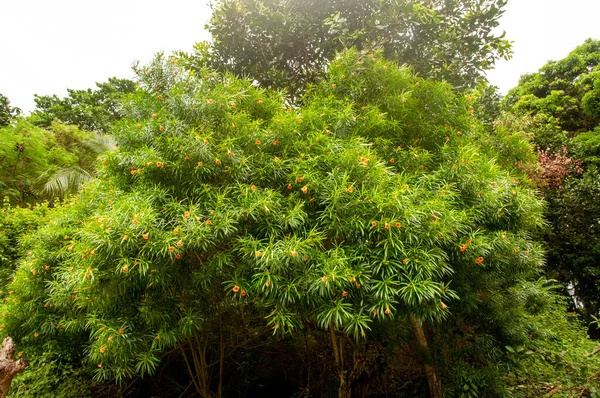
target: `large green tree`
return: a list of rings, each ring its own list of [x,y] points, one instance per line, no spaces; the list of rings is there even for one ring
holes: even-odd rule
[[[222,396],[225,364],[235,330],[249,330],[245,312],[257,312],[276,333],[296,335],[306,328],[328,338],[331,365],[341,397],[366,393],[372,370],[366,358],[376,338],[375,330],[405,328],[410,349],[422,364],[432,397],[442,397],[441,378],[450,376],[453,349],[445,330],[465,325],[490,330],[491,347],[525,344],[527,329],[519,318],[520,305],[533,300],[531,294],[517,294],[539,270],[543,252],[530,235],[542,224],[541,203],[517,168],[501,166],[494,158],[525,162],[532,161],[529,143],[520,134],[487,136],[472,116],[468,97],[453,94],[449,86],[416,77],[412,72],[381,60],[381,55],[351,51],[329,64],[327,77],[309,89],[300,108],[290,108],[279,94],[254,87],[250,82],[205,70],[196,75],[161,57],[139,71],[141,88],[128,99],[127,116],[115,129],[120,150],[104,156],[99,179],[57,211],[51,224],[27,239],[28,255],[21,263],[4,307],[3,329],[24,343],[40,346],[56,341],[86,344],[81,355],[99,379],[119,380],[155,372],[163,357],[176,354],[183,358],[198,394]],[[218,383],[210,383],[209,364],[218,364]]]
[[[68,89],[68,96],[61,98],[55,95],[49,96],[34,95],[36,107],[32,114],[32,119],[37,126],[48,127],[56,119],[67,124],[76,125],[85,130],[106,133],[110,131],[110,125],[122,117],[119,101],[124,95],[135,90],[135,83],[127,79],[110,78],[107,82],[96,83],[97,89],[78,90]]]
[[[6,96],[0,94],[0,128],[9,124],[11,120],[18,116],[21,112],[19,108],[11,107],[10,102]]]
[[[386,58],[408,65],[423,76],[446,80],[456,87],[470,87],[482,79],[482,72],[491,69],[498,58],[507,58],[511,55],[509,42],[502,35],[494,32],[506,1],[502,0],[345,0],[333,1],[311,0],[302,1],[296,0],[219,0],[212,3],[213,16],[207,27],[213,37],[211,52],[215,67],[255,79],[267,88],[287,89],[295,96],[321,73],[337,51],[354,46],[360,49],[382,49]]]
[[[598,99],[600,87],[600,41],[590,39],[573,51],[565,59],[550,62],[535,73],[524,75],[517,86],[508,93],[505,102],[517,129],[527,130],[539,148],[539,158],[543,173],[540,185],[549,204],[546,215],[551,224],[546,237],[548,245],[548,269],[567,285],[575,289],[576,306],[583,306],[584,313],[595,314],[599,308],[600,300],[600,211],[598,204],[600,185],[598,166],[600,157],[600,108]]]

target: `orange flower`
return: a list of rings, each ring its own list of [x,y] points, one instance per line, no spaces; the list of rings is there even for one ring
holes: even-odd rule
[[[153,120],[154,119],[158,116],[154,113],[152,115]]]
[[[160,131],[164,131],[165,129],[165,127],[161,125],[159,128]]]
[[[139,220],[137,219],[133,219],[132,223],[133,222],[135,224],[139,224]]]
[[[255,143],[256,145],[260,145],[261,143],[261,141],[257,139],[256,139]]]
[[[149,233],[146,233],[142,235],[143,239],[148,240],[149,238]]]
[[[252,191],[256,191],[256,189],[257,189],[255,185],[252,185],[251,188]]]
[[[484,260],[484,258],[482,257],[480,257],[476,259],[475,262],[477,264],[481,264]]]
[[[260,251],[256,251],[255,253],[255,257],[257,257],[257,258],[262,256],[262,252]]]
[[[410,259],[405,258],[407,259],[403,259],[402,262],[404,265],[408,264],[409,260]]]
[[[347,190],[347,192],[352,193],[353,191],[353,187],[349,187],[345,190]]]
[[[390,224],[386,222],[385,225],[385,229],[390,229]]]
[[[197,166],[200,167],[204,166],[203,165],[203,163],[202,162],[198,162]]]
[[[292,251],[291,254],[292,257],[296,257],[297,256],[297,252],[296,251]]]
[[[209,143],[210,142],[206,139],[203,140],[204,145],[208,145]]]
[[[371,224],[372,227],[376,227],[377,226],[377,222],[376,221],[372,221]]]
[[[280,160],[280,158],[276,157],[274,159],[275,162],[279,162]]]
[[[169,252],[174,252],[175,248],[172,246],[169,247]]]
[[[274,146],[278,146],[279,145],[279,141],[277,140],[276,139],[273,143]]]
[[[302,182],[302,180],[303,180],[301,176],[299,176],[298,175],[297,180],[298,183]]]
[[[176,244],[177,247],[181,247],[183,245],[182,240],[179,240]]]
[[[217,165],[220,165],[221,164],[221,160],[220,159],[216,159],[215,161]]]
[[[386,308],[384,312],[386,315],[389,315],[391,312],[389,308]]]
[[[232,155],[232,154],[231,150],[229,150],[228,149],[227,154],[230,158]]]
[[[264,100],[261,99],[257,100],[257,104],[261,105],[262,103],[263,105],[263,101]]]
[[[467,250],[468,246],[468,244],[465,244],[460,247],[460,251],[463,252]]]
[[[400,222],[396,222],[395,225],[396,228],[400,228],[401,227],[401,223]]]
[[[291,184],[288,184],[287,187],[290,191],[293,187]]]
[[[247,296],[246,295],[246,291],[244,290],[242,290],[241,295],[243,297]]]
[[[390,161],[390,163],[395,163],[395,159],[393,158],[391,158]]]
[[[240,286],[235,285],[232,289],[233,292],[236,293],[238,292],[240,288],[238,287]]]
[[[175,257],[177,260],[181,259],[181,256],[178,252],[175,256]]]
[[[348,292],[347,291],[343,291],[342,294],[343,297],[347,297],[348,296]]]
[[[207,219],[206,222],[207,225],[211,225],[212,223],[213,222],[209,219]]]
[[[156,166],[160,168],[163,167],[163,163],[161,162],[156,162]]]
[[[301,191],[305,194],[306,194],[308,190],[308,186],[306,184],[305,186],[301,188]]]
[[[440,305],[443,311],[444,310],[448,308],[448,307],[444,302],[440,302]]]
[[[184,218],[188,218],[190,215],[189,211],[185,211],[184,214]]]
[[[327,276],[323,276],[321,279],[323,283],[326,283],[328,279],[328,278]]]
[[[131,175],[135,175],[136,174],[136,170],[131,169],[133,170],[131,170]]]
[[[106,347],[104,346],[99,349],[100,353],[104,353],[106,351]]]

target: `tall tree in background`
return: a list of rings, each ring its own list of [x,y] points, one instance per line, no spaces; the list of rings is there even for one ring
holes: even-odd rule
[[[567,285],[572,285],[578,302],[583,305],[584,312],[589,315],[595,314],[600,307],[600,180],[599,172],[600,160],[600,40],[588,40],[562,60],[549,62],[536,73],[527,74],[522,77],[518,86],[510,91],[504,101],[516,122],[515,129],[528,131],[539,148],[539,158],[543,173],[542,188],[549,205],[546,213],[551,226],[546,238],[548,243],[548,269]]]
[[[9,124],[11,120],[18,116],[21,112],[19,108],[15,108],[10,106],[10,102],[6,96],[0,94],[0,128]]]
[[[256,80],[266,87],[289,90],[295,96],[321,72],[337,51],[354,46],[360,49],[382,48],[386,58],[410,66],[423,76],[446,80],[456,88],[471,87],[482,78],[482,72],[492,68],[497,59],[510,57],[510,45],[503,34],[498,35],[492,32],[502,14],[506,0],[345,0],[332,1],[311,0],[217,0],[212,5],[214,14],[207,27],[213,37],[214,66]]]
[[[122,112],[119,107],[119,102],[123,95],[135,91],[135,83],[127,79],[110,78],[107,82],[96,83],[97,89],[78,90],[68,89],[68,96],[60,99],[57,95],[47,96],[35,96],[36,109],[32,113],[32,119],[37,126],[48,127],[56,119],[64,123],[78,126],[82,129],[97,132],[110,132],[110,125],[122,117]]]

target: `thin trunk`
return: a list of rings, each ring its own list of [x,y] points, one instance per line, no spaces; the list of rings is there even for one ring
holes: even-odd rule
[[[339,382],[338,397],[341,398],[351,398],[351,386],[347,379],[347,373],[343,366],[343,338],[339,338],[339,346],[338,343],[338,339],[336,336],[333,324],[331,322],[329,328],[334,352],[335,364],[336,369],[338,373]]]
[[[198,393],[202,395],[202,391],[196,379],[195,374],[192,369],[190,363],[184,350],[183,345],[179,345],[183,357],[185,361],[188,372]]]
[[[428,359],[423,362],[424,370],[428,381],[431,398],[443,398],[441,381],[437,369],[434,364],[428,363]],[[411,315],[410,322],[417,343],[419,347],[425,354],[429,354],[429,349],[427,339],[423,329],[422,321]]]
[[[224,369],[225,346],[223,332],[222,316],[221,312],[221,308],[219,305],[219,322],[220,344],[219,370],[218,396],[218,398],[222,398],[223,375]]]

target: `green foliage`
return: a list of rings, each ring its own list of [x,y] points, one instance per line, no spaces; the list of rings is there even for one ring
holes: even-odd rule
[[[66,193],[73,192],[84,182],[91,180],[97,155],[106,150],[110,138],[81,130],[76,127],[53,122],[48,130],[34,126],[28,119],[19,119],[13,124],[0,129],[0,191],[3,196],[8,196],[12,202],[23,206],[37,201],[41,198],[63,197]]]
[[[28,366],[23,373],[19,375],[13,380],[10,392],[8,396],[11,398],[24,398],[29,397],[34,398],[72,397],[73,398],[87,398],[93,396],[91,390],[92,384],[82,368],[77,363],[69,362],[65,355],[64,351],[59,351],[47,346],[47,350],[38,354]],[[57,352],[60,352],[61,359],[57,358]]]
[[[530,236],[542,225],[542,204],[516,168],[500,166],[494,158],[501,144],[508,163],[531,160],[530,146],[522,134],[488,136],[472,116],[468,97],[454,95],[448,85],[418,78],[409,70],[381,60],[381,55],[349,51],[330,63],[327,77],[309,88],[300,108],[289,107],[278,93],[259,89],[249,82],[203,69],[199,74],[188,73],[177,61],[158,56],[150,66],[138,69],[141,88],[128,97],[124,109],[128,115],[114,126],[119,150],[104,154],[98,180],[88,184],[78,196],[54,211],[51,223],[23,239],[30,254],[21,262],[10,288],[13,293],[3,306],[3,330],[23,344],[39,346],[58,339],[86,346],[78,352],[98,380],[123,380],[155,373],[167,353],[178,352],[199,362],[196,352],[218,352],[210,342],[224,350],[224,330],[235,330],[239,321],[247,329],[244,307],[276,333],[296,335],[308,327],[327,331],[358,350],[371,342],[379,325],[402,325],[410,331],[409,319],[426,321],[425,325],[452,330],[458,316],[470,325],[495,324],[499,336],[490,346],[509,340],[520,325],[518,318],[505,313],[514,305],[509,288],[535,276],[543,262],[543,250]],[[434,338],[435,352],[453,351],[443,338]],[[203,392],[201,373],[196,365],[196,389]],[[485,320],[475,315],[485,311]]]
[[[559,61],[552,61],[541,68],[539,72],[522,76],[518,86],[510,91],[505,99],[506,105],[510,107],[512,112],[520,115],[525,114],[538,116],[542,114],[558,123],[559,128],[573,135],[581,132],[593,130],[600,122],[600,109],[594,104],[594,99],[598,98],[597,91],[600,86],[600,41],[588,39],[583,45],[578,47],[565,58]]]
[[[491,69],[498,58],[508,58],[510,54],[510,43],[504,39],[504,34],[496,35],[491,31],[496,27],[506,1],[502,0],[401,1],[349,0],[331,2],[318,0],[299,1],[220,0],[212,3],[213,16],[207,27],[213,37],[213,67],[256,80],[266,87],[286,89],[295,97],[322,72],[337,51],[352,47],[368,50],[382,49],[385,58],[410,65],[417,72],[427,77],[446,80],[456,87],[471,87],[481,80],[483,71]]]
[[[32,119],[37,126],[49,127],[55,119],[70,125],[76,125],[85,130],[106,133],[110,131],[110,125],[122,117],[119,102],[123,95],[135,91],[135,83],[127,79],[110,78],[106,83],[96,83],[97,89],[78,90],[68,89],[68,96],[62,99],[55,95],[49,96],[35,95],[36,108],[32,113]]]
[[[11,108],[9,99],[0,93],[0,128],[7,125],[16,117],[21,113],[21,109],[12,107]]]
[[[570,53],[565,59],[550,62],[535,73],[523,76],[518,86],[509,92],[504,102],[512,115],[505,115],[505,120],[513,119],[519,122],[512,123],[513,131],[526,129],[540,149],[550,149],[540,154],[542,172],[547,181],[540,180],[540,185],[549,204],[546,215],[552,226],[547,232],[545,239],[548,244],[548,267],[551,274],[562,281],[566,287],[572,285],[576,299],[572,305],[588,315],[596,314],[600,295],[598,291],[600,254],[598,228],[600,221],[598,168],[599,150],[600,114],[596,105],[600,83],[600,41],[590,39]]]
[[[12,278],[17,262],[24,251],[20,246],[20,241],[21,237],[34,231],[47,221],[48,207],[47,203],[38,204],[33,207],[22,208],[20,207],[12,207],[8,197],[4,197],[4,206],[0,210],[0,285],[3,289],[3,294],[6,293],[4,289]]]

